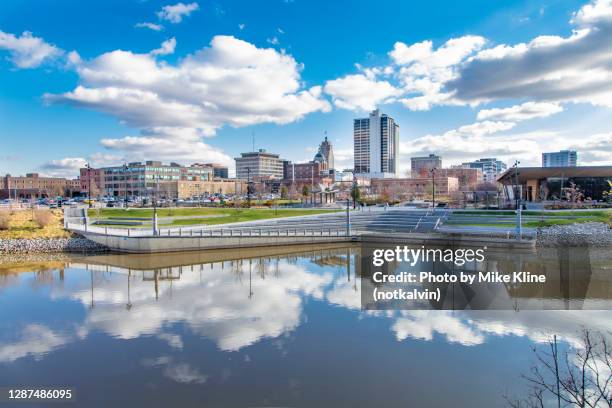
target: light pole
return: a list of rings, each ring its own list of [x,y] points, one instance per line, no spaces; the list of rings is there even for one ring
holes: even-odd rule
[[[155,174],[155,184],[153,192],[153,235],[156,236],[158,232],[158,227],[157,229],[158,224],[157,205],[156,200],[157,202],[157,193],[159,176]]]
[[[91,195],[91,167],[89,163],[86,164],[88,179],[88,204],[89,208],[92,208]]]
[[[436,168],[434,167],[430,170],[432,177],[432,208],[435,212],[435,174]]]
[[[127,210],[128,202],[128,191],[127,176],[127,172],[128,168],[127,163],[124,163],[123,167],[124,173],[124,185],[125,189],[124,202],[125,207]]]
[[[522,238],[522,222],[520,200],[519,196],[520,190],[518,182],[518,167],[521,162],[517,160],[514,164],[514,168],[515,184],[516,188],[515,193],[515,198],[516,220],[516,239],[520,241]]]
[[[350,236],[350,198],[351,197],[347,198],[346,217],[346,235],[347,237]]]
[[[250,172],[251,174],[250,168],[247,168],[247,207],[250,208],[251,206],[251,189]]]

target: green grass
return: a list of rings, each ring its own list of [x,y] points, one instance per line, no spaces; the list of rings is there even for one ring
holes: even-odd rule
[[[599,217],[612,216],[612,210],[604,210],[566,211],[545,211],[523,210],[522,215],[551,217],[586,216],[597,216]],[[468,210],[455,210],[452,214],[468,214],[500,216],[515,215],[515,211],[477,210],[472,211]]]
[[[522,224],[525,227],[537,228],[538,227],[549,227],[555,225],[567,225],[576,223],[593,222],[607,222],[600,217],[585,216],[587,217],[583,217],[574,219],[567,219],[559,218],[561,219],[548,218],[544,220],[530,221],[523,221]],[[483,222],[470,222],[452,221],[446,222],[446,225],[461,226],[475,226],[498,227],[510,227],[515,225],[514,223],[504,220],[504,222],[497,222],[495,223],[491,222],[487,223]]]
[[[171,225],[175,226],[188,225],[209,225],[224,224],[236,222],[254,221],[258,220],[296,216],[320,214],[341,211],[339,210],[331,210],[285,209],[245,209],[223,208],[186,208],[172,209],[164,208],[158,210],[158,216],[161,218],[177,216],[183,216],[222,215],[221,217],[201,218],[187,218],[174,220]],[[129,210],[119,209],[100,209],[98,215],[98,210],[89,210],[90,217],[99,219],[137,217],[144,217],[151,218],[153,213],[152,209],[133,209]]]

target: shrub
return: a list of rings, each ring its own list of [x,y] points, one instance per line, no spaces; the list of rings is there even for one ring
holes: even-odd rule
[[[53,220],[53,215],[50,211],[46,210],[36,210],[34,213],[33,219],[35,223],[39,228],[43,228],[49,225]]]
[[[0,230],[7,230],[11,227],[9,225],[10,223],[10,212],[5,210],[1,211],[0,212]]]

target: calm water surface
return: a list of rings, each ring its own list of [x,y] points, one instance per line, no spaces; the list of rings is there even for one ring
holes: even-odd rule
[[[527,387],[520,377],[534,360],[531,348],[555,333],[564,345],[577,344],[582,327],[607,333],[612,331],[612,312],[608,311],[612,297],[612,258],[609,250],[583,250],[579,277],[571,272],[575,266],[556,252],[524,255],[530,270],[545,272],[557,277],[555,283],[535,293],[519,288],[505,288],[509,299],[554,299],[554,308],[574,310],[437,310],[361,311],[361,277],[369,274],[363,247],[314,249],[293,247],[251,250],[161,255],[110,255],[63,257],[55,261],[33,262],[29,260],[0,267],[0,386],[33,386],[66,385],[76,388],[77,402],[69,406],[224,407],[265,406],[308,407],[347,407],[416,406],[421,407],[504,406],[503,394],[520,395]],[[496,267],[506,268],[509,253],[498,255]]]

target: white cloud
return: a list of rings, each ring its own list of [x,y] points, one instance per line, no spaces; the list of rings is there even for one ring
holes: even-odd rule
[[[541,166],[541,152],[550,151],[550,140],[554,140],[557,148],[572,149],[579,151],[579,159],[580,165],[604,165],[609,164],[612,153],[612,133],[608,133],[589,135],[578,135],[553,131],[539,131],[523,133],[506,133],[516,124],[512,122],[497,122],[485,121],[463,126],[438,135],[427,135],[408,141],[400,141],[400,164],[409,167],[410,157],[428,154],[434,152],[443,156],[448,165],[457,164],[482,157],[495,157],[508,163],[518,160],[525,166]],[[408,170],[402,166],[401,171]]]
[[[87,162],[86,158],[74,157],[62,158],[64,159],[52,160],[47,162],[40,167],[45,173],[47,175],[54,177],[74,177],[79,173],[79,169],[85,166]]]
[[[572,22],[583,25],[588,25],[612,19],[612,0],[596,0],[584,6],[574,14]]]
[[[87,157],[70,157],[61,159],[51,160],[41,165],[40,168],[44,175],[55,177],[75,178],[79,173],[79,169],[84,167],[88,162],[93,168],[112,165],[122,162],[127,161],[123,156],[112,155],[99,153],[95,153]]]
[[[477,117],[478,120],[491,120],[514,121],[521,121],[536,118],[543,118],[563,111],[563,109],[560,105],[553,103],[544,103],[528,102],[520,105],[516,105],[506,108],[501,108],[487,109],[479,111]]]
[[[238,26],[239,30],[241,30],[241,31],[245,29],[246,28],[246,24],[242,23],[241,22]]]
[[[33,36],[31,32],[26,31],[20,36],[16,36],[10,33],[0,32],[0,49],[8,50],[10,54],[10,59],[13,64],[20,68],[36,68],[46,61],[62,55],[63,51],[55,46],[45,42],[42,38]]]
[[[230,166],[233,162],[232,158],[220,150],[202,142],[200,136],[189,129],[158,129],[151,133],[146,133],[140,136],[128,136],[116,139],[106,138],[101,140],[101,145],[110,150],[115,151],[135,160],[147,160],[156,159],[166,161],[177,161],[182,163],[191,162],[217,162]]]
[[[275,36],[271,38],[269,38],[266,40],[269,44],[274,45],[279,45],[279,41],[277,37]]]
[[[162,25],[149,22],[140,22],[142,23],[138,23],[134,26],[137,28],[146,28],[150,29],[154,31],[161,31],[165,28]]]
[[[249,43],[230,36],[215,36],[209,48],[204,48],[173,65],[156,61],[154,56],[118,50],[106,53],[76,67],[82,83],[72,91],[59,95],[44,95],[47,102],[61,102],[96,109],[113,115],[129,125],[145,129],[160,127],[194,128],[204,135],[211,135],[220,127],[226,124],[236,127],[262,123],[286,124],[295,121],[312,112],[330,110],[329,102],[321,98],[321,87],[303,89],[300,77],[300,66],[292,56],[275,50],[258,48]]]
[[[160,48],[154,50],[149,54],[154,55],[166,55],[173,54],[175,50],[176,44],[176,39],[173,37],[161,43]]]
[[[581,102],[612,107],[612,12],[612,3],[608,0],[597,0],[582,7],[574,16],[572,21],[575,25],[572,35],[566,37],[554,36],[540,36],[527,43],[512,45],[503,44],[482,51],[460,68],[457,77],[446,84],[447,91],[454,93],[455,98],[464,102],[473,104],[495,100],[525,98],[539,102]]]
[[[365,74],[356,74],[354,75],[348,75],[344,77],[326,82],[324,89],[326,93],[332,96],[334,105],[340,108],[354,110],[352,109],[370,110],[374,109],[378,104],[387,103],[391,101],[399,94],[399,90],[385,80],[377,80]]]
[[[12,343],[4,344],[0,344],[0,362],[12,362],[24,357],[32,356],[36,359],[40,359],[45,355],[70,341],[69,338],[56,332],[45,326],[37,324],[28,324],[19,334],[19,339]]]
[[[199,5],[195,2],[187,4],[180,2],[173,5],[166,5],[157,13],[158,17],[162,20],[166,20],[172,23],[176,24],[181,22],[184,17],[188,17],[192,12],[199,9]]]

